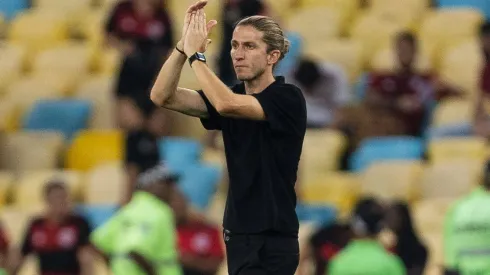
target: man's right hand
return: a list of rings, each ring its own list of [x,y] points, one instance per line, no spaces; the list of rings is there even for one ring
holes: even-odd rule
[[[207,0],[199,0],[194,4],[189,7],[186,12],[182,32],[181,38],[177,44],[177,46],[179,50],[183,50],[184,44],[185,39],[187,32],[191,19],[191,14],[196,12],[200,9],[204,8],[207,4]]]

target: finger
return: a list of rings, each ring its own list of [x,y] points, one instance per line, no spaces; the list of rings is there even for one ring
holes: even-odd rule
[[[206,28],[206,30],[208,34],[210,33],[213,27],[217,25],[217,21],[215,20],[211,20],[207,23]]]
[[[192,13],[190,12],[196,11],[203,8],[207,5],[207,0],[201,0],[192,5],[187,9],[187,13]]]
[[[208,34],[206,26],[206,22],[207,22],[206,18],[206,14],[203,10],[201,21],[200,24],[201,32],[202,32],[207,35]]]
[[[202,13],[202,9],[198,10],[196,14],[195,19],[194,29],[197,31],[201,30],[200,29],[199,27],[201,14]]]

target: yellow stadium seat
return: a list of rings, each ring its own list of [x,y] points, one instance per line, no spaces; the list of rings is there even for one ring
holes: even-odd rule
[[[0,37],[3,37],[5,28],[6,28],[6,24],[4,16],[1,13],[0,15]]]
[[[86,13],[83,18],[80,19],[80,23],[77,31],[80,36],[87,40],[88,40],[89,44],[94,45],[98,45],[103,43],[105,26],[107,18],[109,14],[106,10],[100,9],[96,9]]]
[[[96,69],[99,73],[99,74],[107,76],[113,76],[118,71],[120,67],[120,63],[122,59],[121,55],[117,50],[113,49],[109,49],[102,51],[99,56],[100,56],[98,61],[97,64]]]
[[[288,20],[286,24],[289,31],[296,32],[301,35],[304,41],[305,45],[313,44],[319,41],[324,41],[330,38],[337,37],[341,31],[341,19],[340,14],[337,10],[326,7],[315,7],[311,8],[304,8],[295,11]],[[322,26],[320,27],[312,27],[314,26]]]
[[[434,127],[438,127],[448,125],[466,123],[471,123],[473,119],[474,115],[475,107],[475,103],[469,100],[452,99],[448,99],[439,103],[434,111],[432,125]]]
[[[0,132],[4,131],[9,132],[13,131],[18,128],[18,126],[19,122],[15,116],[15,108],[14,104],[9,101],[3,100],[4,101],[0,101],[0,117],[3,119],[0,119]]]
[[[428,264],[431,264],[439,266],[443,266],[444,262],[444,252],[443,248],[444,246],[443,239],[443,235],[441,231],[432,233],[424,234],[422,235],[423,239],[427,245],[430,252],[429,255]]]
[[[87,79],[81,87],[76,91],[74,96],[79,99],[83,99],[91,101],[93,104],[93,110],[94,114],[90,123],[90,128],[95,129],[111,129],[115,128],[115,103],[113,87],[114,83],[114,78],[101,76],[102,77],[94,77]]]
[[[33,6],[38,10],[45,10],[61,12],[65,13],[68,17],[68,19],[71,29],[76,28],[76,25],[79,21],[85,14],[85,12],[91,9],[92,0],[33,0]]]
[[[74,139],[73,142],[67,152],[65,162],[67,168],[77,170],[85,171],[102,164],[109,162],[122,161],[124,154],[124,137],[122,132],[115,130],[86,130],[78,133]]]
[[[428,9],[428,0],[411,0],[400,2],[402,1],[376,0],[370,0],[371,4],[370,9],[373,13],[390,21],[395,22],[408,29],[415,29],[418,22],[424,14]]]
[[[451,85],[458,87],[463,91],[473,97],[479,94],[479,88],[481,72],[485,61],[481,49],[480,42],[476,40],[468,40],[468,41],[456,46],[448,48],[446,52],[444,53],[440,62],[440,66],[439,73],[442,80]]]
[[[391,161],[387,162],[380,162],[370,165],[360,176],[360,188],[361,194],[366,195],[380,197],[378,198],[389,200],[397,199],[399,200],[414,201],[419,198],[418,186],[423,170],[422,163],[417,161]]]
[[[414,219],[416,226],[420,231],[429,233],[442,232],[444,222],[447,212],[451,206],[456,200],[455,198],[433,198],[419,201],[415,203],[413,207]]]
[[[422,47],[424,52],[428,52],[430,56],[434,57],[436,63],[440,58],[440,57],[448,47],[456,45],[469,39],[472,39],[476,37],[478,33],[478,29],[483,19],[483,15],[476,10],[459,8],[460,9],[447,9],[435,10],[428,13],[422,24],[420,31],[420,38],[422,42]]]
[[[121,202],[125,195],[127,190],[127,181],[123,165],[120,163],[110,163],[95,167],[87,172],[87,180],[84,192],[84,202],[90,204],[116,204]]]
[[[77,171],[61,170],[40,170],[38,171],[32,171],[23,173],[18,182],[14,187],[13,192],[15,206],[21,209],[36,209],[43,208],[45,201],[43,195],[43,191],[46,184],[47,183],[52,180],[60,180],[66,184],[71,196],[74,201],[78,201],[80,194],[80,190],[83,179],[83,175]]]
[[[33,216],[40,213],[40,211],[29,211],[12,206],[8,206],[3,208],[0,212],[0,218],[6,230],[6,233],[9,237],[11,242],[14,247],[20,246],[28,226]]]
[[[64,139],[62,133],[52,132],[39,132],[18,132],[5,135],[3,142],[0,156],[0,167],[2,167],[14,171],[20,171],[42,169],[53,169],[57,167],[59,163],[59,157],[62,152]]]
[[[392,72],[397,69],[398,65],[397,62],[398,58],[394,49],[394,45],[378,50],[373,57],[370,62],[369,68],[375,71],[382,72]],[[431,71],[432,67],[431,63],[431,59],[424,53],[419,53],[415,62],[415,69],[419,72],[425,73]]]
[[[6,203],[8,198],[8,193],[14,182],[15,178],[14,174],[13,172],[3,171],[0,170],[0,206],[4,207]]]
[[[359,187],[357,183],[357,176],[353,174],[332,171],[324,174],[326,175],[309,181],[301,181],[299,184],[301,200],[307,203],[324,203],[322,204],[328,203],[336,206],[339,211],[343,214],[348,214],[357,200]]]
[[[340,65],[345,70],[349,77],[350,81],[354,82],[360,74],[362,69],[362,44],[357,41],[349,39],[330,39],[326,41],[319,41],[315,44],[308,44],[304,50],[304,54],[315,59],[326,62],[331,62]]]
[[[297,4],[297,0],[266,0],[264,1],[271,10],[273,14],[274,15],[282,20],[285,20],[293,14],[298,7]]]
[[[312,7],[328,7],[339,11],[340,13],[342,25],[342,30],[346,30],[348,23],[350,23],[351,19],[355,17],[359,10],[359,1],[355,0],[301,0],[301,6],[305,8]]]
[[[480,161],[484,161],[487,157],[486,150],[486,139],[479,137],[450,137],[448,138],[438,139],[434,140],[429,143],[428,152],[428,156],[430,161],[434,163],[446,160],[459,159],[464,159]]]
[[[69,30],[66,15],[60,12],[46,11],[41,11],[33,9],[20,14],[13,20],[9,29],[8,37],[11,41],[22,44],[30,48],[30,50],[34,51],[45,49],[59,44],[68,39],[69,35]]]
[[[386,48],[390,46],[395,35],[405,29],[401,25],[379,17],[375,14],[366,12],[354,22],[350,30],[351,38],[362,43],[362,60],[367,64],[374,54],[381,49]]]
[[[4,93],[6,88],[12,83],[18,79],[19,79],[23,71],[25,52],[26,54],[25,48],[20,46],[6,43],[2,43],[0,46],[0,96]]]
[[[482,176],[483,166],[482,162],[477,160],[449,160],[437,162],[430,165],[425,168],[421,186],[421,191],[423,199],[440,198],[457,198],[466,194],[474,187],[478,185]]]
[[[328,172],[338,169],[340,162],[340,158],[345,149],[346,144],[346,140],[341,132],[334,130],[308,130],[304,139],[302,157],[301,155],[300,172],[301,173],[300,180],[302,182],[308,182],[313,180],[318,176],[323,176]]]

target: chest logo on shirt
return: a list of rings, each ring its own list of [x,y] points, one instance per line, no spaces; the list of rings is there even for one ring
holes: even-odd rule
[[[59,246],[60,246],[64,248],[70,248],[74,246],[75,246],[76,240],[76,233],[74,229],[70,228],[65,228],[61,229],[58,235],[57,239]]]
[[[44,247],[47,243],[47,237],[45,233],[41,231],[35,231],[34,233],[33,231],[31,242],[32,240],[32,246],[35,247],[39,248],[40,247]]]
[[[123,17],[121,21],[121,27],[124,32],[133,32],[137,27],[137,23],[133,18],[129,17]]]
[[[210,250],[211,246],[211,242],[210,237],[208,234],[204,233],[198,233],[193,237],[191,241],[191,245],[192,249],[198,253],[202,254],[206,253]]]

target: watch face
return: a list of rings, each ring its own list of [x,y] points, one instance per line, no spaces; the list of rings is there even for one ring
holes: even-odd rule
[[[206,61],[206,59],[204,55],[205,54],[200,53],[196,53],[197,58],[202,61]]]

